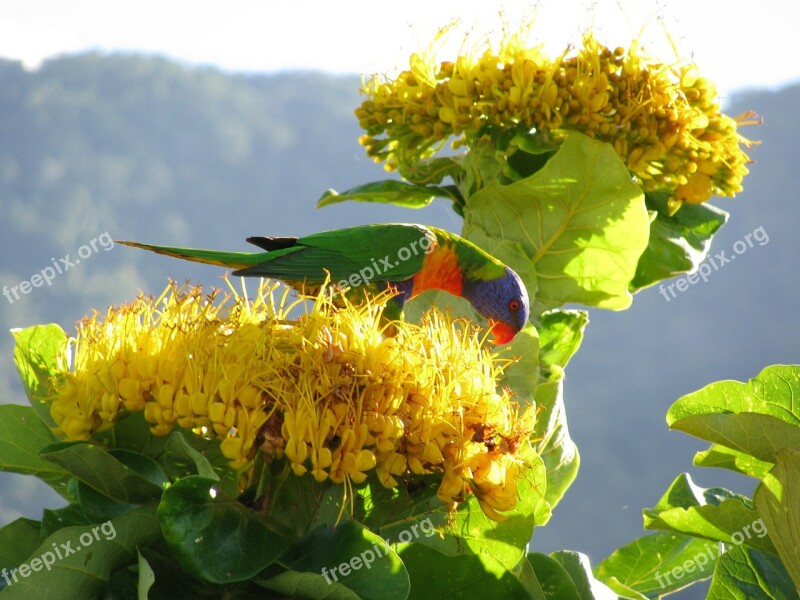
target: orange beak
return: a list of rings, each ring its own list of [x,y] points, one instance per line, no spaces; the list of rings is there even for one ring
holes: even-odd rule
[[[508,343],[515,337],[516,333],[510,326],[505,323],[491,319],[489,319],[490,329],[494,338],[493,343],[499,345]]]

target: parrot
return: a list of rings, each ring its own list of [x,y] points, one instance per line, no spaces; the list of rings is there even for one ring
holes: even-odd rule
[[[260,248],[263,252],[231,252],[155,245],[129,241],[118,241],[124,245],[182,259],[234,269],[233,275],[278,279],[292,286],[321,285],[328,277],[341,289],[365,288],[376,291],[391,289],[396,293],[388,302],[384,314],[388,318],[401,318],[404,303],[424,291],[432,289],[444,291],[466,299],[474,309],[488,320],[495,344],[507,344],[525,326],[529,318],[530,308],[526,287],[516,272],[471,242],[453,233],[431,226],[402,223],[388,223],[358,226],[321,232],[301,237],[247,237],[246,241]]]

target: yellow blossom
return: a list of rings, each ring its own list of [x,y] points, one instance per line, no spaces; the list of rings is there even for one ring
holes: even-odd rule
[[[523,410],[496,386],[500,368],[481,342],[480,333],[465,322],[453,322],[434,310],[418,325],[394,321],[390,338],[381,316],[389,295],[383,295],[362,306],[338,305],[321,289],[307,313],[294,317],[301,300],[288,302],[288,289],[280,293],[278,283],[262,282],[254,300],[242,293],[222,294],[218,289],[204,296],[201,288],[170,284],[158,299],[144,297],[81,321],[73,344],[74,363],[54,380],[50,407],[59,435],[82,441],[111,426],[126,413],[142,410],[155,435],[165,435],[178,426],[221,439],[221,451],[245,483],[259,450],[265,461],[284,460],[297,476],[309,476],[318,481],[360,484],[373,469],[382,485],[393,488],[407,474],[441,474],[440,499],[452,504],[474,491],[489,516],[499,519],[516,505],[516,480],[524,463],[517,450],[527,446],[534,424],[534,406]]]
[[[360,140],[371,157],[386,163],[386,169],[412,173],[417,162],[439,150],[449,138],[454,148],[475,143],[492,130],[522,129],[548,133],[556,140],[564,130],[575,130],[612,145],[645,190],[672,190],[674,204],[705,201],[712,195],[732,196],[740,190],[749,159],[741,147],[751,143],[739,134],[737,126],[754,122],[721,114],[715,87],[691,64],[664,64],[643,53],[635,39],[629,48],[609,48],[587,33],[579,46],[550,57],[539,47],[527,47],[520,32],[506,35],[497,48],[486,47],[481,53],[462,46],[462,55],[455,60],[435,63],[434,52],[412,55],[410,68],[391,79],[376,74],[361,89],[367,97],[355,113],[366,134]],[[692,176],[700,167],[704,176]]]

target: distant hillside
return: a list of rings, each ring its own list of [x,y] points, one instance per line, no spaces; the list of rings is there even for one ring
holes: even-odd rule
[[[343,188],[384,175],[382,169],[364,156],[353,111],[359,102],[358,77],[335,78],[312,73],[293,73],[258,77],[226,75],[210,69],[190,69],[162,59],[122,55],[86,54],[49,61],[39,71],[27,72],[17,63],[0,60],[0,200],[4,216],[0,222],[1,282],[10,288],[46,268],[60,267],[66,271],[47,285],[3,298],[0,320],[8,327],[55,319],[67,326],[91,308],[130,298],[141,287],[152,292],[162,286],[168,276],[216,279],[218,272],[160,261],[149,277],[147,257],[129,249],[88,253],[82,264],[71,267],[81,248],[106,232],[111,237],[242,248],[245,236],[257,233],[303,234],[320,229],[385,218],[406,219],[409,214],[361,206],[316,213],[315,201],[327,187]],[[8,377],[7,360],[0,369]],[[7,338],[0,349],[9,349]]]
[[[17,63],[0,61],[0,285],[18,286],[46,268],[75,263],[69,269],[11,302],[0,296],[2,329],[54,321],[69,329],[73,321],[93,309],[133,298],[139,288],[158,293],[168,277],[218,283],[219,269],[184,264],[118,246],[106,251],[108,237],[244,250],[243,237],[254,234],[295,234],[373,221],[419,221],[458,230],[461,223],[444,203],[417,212],[353,204],[315,210],[315,201],[327,187],[340,189],[386,176],[380,167],[367,159],[357,141],[360,132],[352,112],[360,101],[358,76],[337,78],[314,73],[288,73],[265,76],[227,75],[211,69],[190,69],[159,58],[90,54],[49,61],[39,71],[27,72]],[[566,389],[569,422],[583,458],[580,476],[548,527],[536,532],[533,547],[547,551],[565,547],[586,551],[596,560],[641,533],[641,507],[654,504],[674,476],[690,467],[692,454],[700,445],[665,428],[664,411],[677,397],[718,379],[752,377],[767,364],[800,362],[800,322],[796,315],[800,295],[797,191],[800,187],[799,131],[794,112],[800,101],[800,85],[777,92],[747,92],[735,96],[726,112],[733,114],[753,109],[765,117],[765,125],[742,132],[764,142],[751,152],[756,161],[739,198],[715,202],[732,215],[712,251],[730,250],[734,243],[761,226],[770,238],[767,244],[754,247],[701,283],[667,302],[655,287],[638,295],[631,309],[620,313],[593,311],[584,346],[570,365]],[[21,513],[38,518],[40,505],[53,503],[53,496],[19,477],[0,477],[0,524]],[[0,335],[0,401],[24,402],[13,366],[11,335]],[[700,485],[748,485],[709,471],[698,474]]]

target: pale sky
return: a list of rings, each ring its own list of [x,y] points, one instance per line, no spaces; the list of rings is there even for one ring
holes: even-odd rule
[[[580,32],[591,26],[607,46],[626,46],[647,22],[644,41],[650,52],[666,62],[674,57],[663,32],[666,27],[677,43],[682,56],[694,59],[703,75],[715,82],[722,96],[742,87],[774,87],[800,80],[800,63],[794,56],[797,35],[796,20],[787,13],[787,3],[771,0],[743,3],[720,0],[543,0],[536,1],[406,0],[395,2],[352,0],[216,0],[0,0],[0,57],[20,59],[30,68],[59,53],[92,49],[138,51],[162,54],[190,63],[215,65],[226,70],[268,72],[285,69],[310,68],[337,73],[391,72],[398,66],[405,67],[408,54],[422,47],[437,28],[458,17],[471,29],[498,30],[501,22],[497,15],[501,7],[512,18],[523,5],[528,12],[536,6],[536,35],[557,53],[567,43],[579,41]]]

